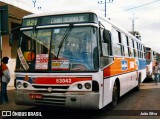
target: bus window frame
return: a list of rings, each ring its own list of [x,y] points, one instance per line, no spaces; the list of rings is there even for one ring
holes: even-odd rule
[[[119,57],[123,57],[124,55],[124,53],[122,52],[124,52],[122,47],[123,43],[122,45],[122,39],[120,34],[122,33],[117,29],[113,27],[112,34],[112,43],[113,55]],[[118,50],[117,49],[121,50],[119,51],[121,52],[117,52]],[[118,46],[120,47],[117,47]],[[114,47],[115,47],[115,48],[114,49]],[[116,50],[115,51],[115,49],[116,49]],[[116,55],[116,53],[117,53],[117,54]]]

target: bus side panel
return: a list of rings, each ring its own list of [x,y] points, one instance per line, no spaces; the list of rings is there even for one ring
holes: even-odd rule
[[[141,82],[143,82],[146,77],[146,60],[144,59],[139,59],[138,62],[139,62],[138,65],[138,71],[141,77],[139,78],[141,78]]]
[[[119,89],[120,93],[120,96],[124,95],[126,93],[131,90],[138,85],[138,78],[137,71],[135,71],[133,72],[128,73],[121,75],[120,74],[117,78],[119,79],[120,83],[120,91]]]
[[[130,79],[131,81],[131,73],[129,73],[121,75],[117,78],[119,78],[120,84],[120,96],[121,96],[128,92],[131,88]]]
[[[126,93],[138,85],[138,78],[137,71],[133,71],[135,72],[132,72],[116,76],[115,76],[108,78],[104,79],[104,95],[103,104],[104,106],[108,104],[112,101],[112,98],[113,86],[116,79],[120,81],[120,96],[124,95]]]
[[[109,66],[104,69],[104,78],[107,77],[109,77],[117,75],[121,75],[123,74],[132,72],[137,70],[138,68],[138,64],[136,63],[136,59],[134,58],[124,58],[120,57],[122,58],[114,58],[114,62]]]
[[[139,71],[141,82],[142,83],[146,77],[146,69],[141,69],[143,70],[139,70]]]
[[[104,85],[103,98],[103,106],[105,106],[111,102],[112,101],[112,97],[113,85],[116,77],[110,77],[112,78],[108,78],[104,79]]]
[[[119,80],[120,84],[119,83],[120,89],[120,96],[121,96],[132,89],[138,85],[138,71],[137,73],[138,66],[135,58],[114,58],[114,62],[109,66],[104,69],[104,99],[103,104],[105,105],[111,102],[112,100],[112,96],[113,86],[116,79]]]
[[[94,73],[92,74],[93,80],[98,82],[99,86],[99,104],[98,102],[99,106],[99,109],[103,108],[103,90],[104,92],[103,88],[104,84],[103,75],[103,71],[101,70],[99,70],[98,73]],[[107,85],[108,85],[108,84],[107,83]]]

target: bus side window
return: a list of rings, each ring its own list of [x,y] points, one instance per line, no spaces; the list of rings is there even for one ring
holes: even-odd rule
[[[112,34],[113,50],[115,56],[124,56],[124,45],[122,43],[121,32],[116,29],[113,29]]]
[[[127,43],[127,38],[128,38],[123,32],[122,35],[122,41],[124,48],[124,55],[125,57],[129,57],[129,55]]]
[[[137,48],[137,44],[136,46],[137,42],[135,40],[134,43],[134,51],[135,57],[138,57]]]
[[[105,56],[112,55],[111,48],[111,35],[109,31],[104,29],[103,34],[102,48],[103,55]]]
[[[129,40],[129,49],[130,57],[134,57],[133,51],[134,53],[133,48],[133,43],[131,38],[129,36],[128,42]]]
[[[139,43],[137,41],[137,46],[138,58],[140,58],[140,54],[139,47]]]
[[[101,39],[102,43],[102,52],[103,56],[101,56],[100,63],[100,67],[102,68],[106,66],[112,62],[113,62],[113,57],[111,56],[112,54],[112,50],[111,45],[112,47],[111,42],[111,33],[107,30],[103,29],[105,30],[103,30],[101,36],[102,34],[102,41]]]
[[[117,52],[121,49],[119,49],[117,43],[119,43],[118,38],[118,34],[116,30],[114,29],[112,32],[112,37],[113,47],[113,51],[114,55],[118,55],[119,53]]]
[[[124,56],[124,44],[122,42],[122,35],[121,37],[122,33],[118,31],[116,32],[118,32],[118,36],[120,49],[121,51],[120,52],[121,54],[119,55]]]

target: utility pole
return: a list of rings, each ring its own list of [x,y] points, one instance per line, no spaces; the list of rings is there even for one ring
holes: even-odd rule
[[[113,0],[109,0],[108,2],[105,1],[107,0],[104,1],[106,2],[99,1],[98,0],[98,4],[104,4],[105,6],[104,5],[105,9],[104,12],[105,10],[105,18],[106,16],[106,3],[114,3],[113,2]]]
[[[135,17],[135,13],[132,13],[132,18],[129,19],[132,19],[132,31],[130,33],[140,40],[141,40],[141,34],[137,31],[135,31],[135,19],[138,17]]]
[[[132,19],[132,31],[134,34],[135,30],[135,19],[137,19],[137,17],[135,17],[135,13],[132,13],[132,18],[129,19]]]
[[[131,14],[133,15],[132,20],[132,33],[134,33],[134,17],[135,13]]]

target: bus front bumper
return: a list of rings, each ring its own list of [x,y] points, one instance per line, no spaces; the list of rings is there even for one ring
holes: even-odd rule
[[[24,105],[45,106],[45,105],[50,106],[54,106],[70,108],[83,109],[99,109],[99,93],[93,92],[76,92],[58,93],[32,93],[28,91],[28,92],[24,90],[16,90],[15,97],[16,97],[15,101],[17,105]],[[41,98],[36,98],[35,99],[36,95],[41,95]],[[32,98],[28,95],[34,95],[33,98]]]

